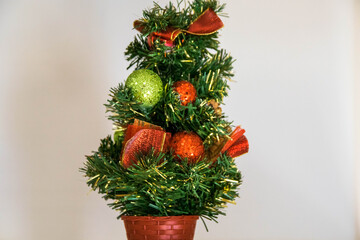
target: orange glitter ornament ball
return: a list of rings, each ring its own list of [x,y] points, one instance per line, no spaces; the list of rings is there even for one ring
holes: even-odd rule
[[[181,102],[182,105],[185,106],[189,104],[189,103],[193,103],[196,100],[197,94],[195,87],[190,82],[183,80],[179,81],[178,81],[173,84],[173,90],[179,94]]]
[[[169,148],[173,150],[173,154],[177,160],[179,155],[182,159],[183,159],[187,158],[190,163],[195,163],[199,161],[204,155],[204,147],[202,139],[195,133],[193,132],[177,132],[179,133],[175,133],[171,139],[170,143]]]

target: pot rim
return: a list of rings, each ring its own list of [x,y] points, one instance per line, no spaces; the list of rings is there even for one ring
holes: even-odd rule
[[[135,220],[143,220],[141,221],[148,220],[179,220],[186,219],[190,220],[191,219],[195,220],[199,219],[199,215],[189,215],[171,216],[131,216],[125,215],[120,217],[122,218],[120,219],[125,220],[130,220],[134,221]]]

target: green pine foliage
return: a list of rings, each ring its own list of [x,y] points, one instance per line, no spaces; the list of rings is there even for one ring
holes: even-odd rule
[[[237,170],[234,160],[225,155],[221,155],[215,163],[201,161],[195,164],[188,164],[186,160],[179,161],[173,159],[172,155],[168,153],[155,154],[152,152],[147,155],[138,155],[138,164],[128,169],[124,169],[118,161],[120,156],[121,144],[115,144],[109,135],[107,138],[103,139],[97,152],[90,156],[87,156],[87,161],[81,171],[89,177],[87,183],[93,190],[103,194],[104,198],[114,200],[108,205],[120,212],[119,219],[122,215],[143,216],[151,215],[156,216],[181,215],[198,215],[211,220],[215,220],[219,214],[224,215],[223,209],[227,203],[233,203],[238,194],[236,188],[241,184],[241,173]]]
[[[88,156],[84,166],[81,170],[88,179],[87,183],[94,191],[98,191],[107,200],[112,200],[109,206],[120,212],[119,217],[123,215],[133,215],[138,216],[197,215],[215,221],[219,214],[224,214],[223,209],[227,203],[233,203],[238,194],[236,189],[241,183],[241,175],[235,164],[233,159],[222,153],[214,163],[206,159],[194,164],[188,163],[186,159],[179,161],[174,159],[170,153],[164,153],[158,154],[150,153],[138,155],[138,164],[126,169],[121,164],[121,153],[123,146],[123,135],[127,125],[133,123],[134,119],[142,120],[160,126],[168,132],[192,131],[197,133],[202,139],[208,152],[219,139],[230,136],[229,127],[231,123],[224,114],[215,114],[214,108],[209,104],[209,100],[215,100],[220,105],[228,94],[229,86],[227,82],[233,77],[232,69],[233,59],[225,50],[219,48],[218,32],[209,35],[197,36],[185,33],[181,33],[175,40],[175,47],[169,47],[159,40],[155,40],[153,46],[148,46],[147,37],[151,32],[163,31],[170,26],[176,28],[185,29],[207,9],[211,8],[220,16],[224,16],[223,10],[224,6],[216,0],[195,0],[190,3],[182,1],[178,2],[176,6],[171,3],[166,7],[162,7],[155,3],[153,8],[143,11],[142,25],[143,29],[142,33],[137,35],[127,48],[125,54],[129,63],[129,68],[140,69],[149,69],[157,73],[164,83],[164,95],[161,101],[151,108],[145,108],[135,100],[130,91],[122,83],[110,90],[110,98],[105,105],[110,119],[117,128],[117,135],[115,141],[108,137],[102,140],[99,149]],[[198,92],[196,101],[185,106],[181,105],[178,95],[172,89],[172,84],[180,80],[186,80],[192,83]]]

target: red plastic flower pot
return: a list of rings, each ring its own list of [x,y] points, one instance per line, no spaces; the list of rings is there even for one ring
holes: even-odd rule
[[[189,240],[193,240],[195,231],[196,223],[199,217],[200,216],[167,216],[163,217],[143,216],[122,216],[121,218],[124,222],[128,240]]]

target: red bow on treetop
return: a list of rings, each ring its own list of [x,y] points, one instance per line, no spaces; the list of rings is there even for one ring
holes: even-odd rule
[[[194,35],[209,35],[214,33],[223,27],[224,25],[220,18],[218,16],[213,10],[209,8],[205,11],[189,26],[187,30],[181,29],[177,29],[173,27],[168,27],[165,31],[157,32],[152,32],[148,37],[148,43],[151,47],[156,39],[160,39],[167,46],[173,47],[175,39],[177,38],[179,34],[185,32]],[[136,20],[134,23],[134,28],[143,33],[144,28],[142,20]]]

